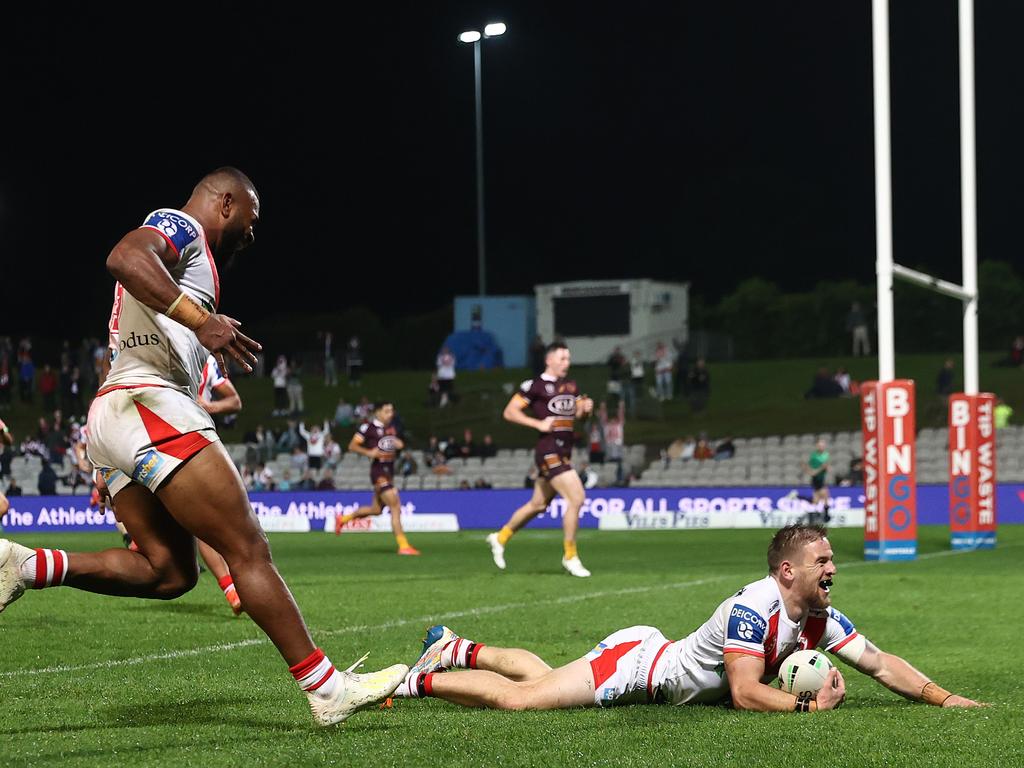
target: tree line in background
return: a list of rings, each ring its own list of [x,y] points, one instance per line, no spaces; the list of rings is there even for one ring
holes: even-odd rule
[[[823,281],[807,292],[785,293],[771,280],[755,277],[742,281],[733,292],[713,305],[701,301],[698,291],[691,295],[690,328],[727,334],[732,340],[735,359],[781,358],[851,354],[851,334],[846,324],[852,303],[859,302],[870,325],[873,353],[877,351],[876,286],[847,281]],[[958,351],[963,347],[961,302],[917,286],[897,281],[894,288],[895,344],[899,353],[945,353]],[[982,350],[993,351],[1008,350],[1016,336],[1024,335],[1024,280],[1008,262],[982,261],[979,265],[979,342]]]

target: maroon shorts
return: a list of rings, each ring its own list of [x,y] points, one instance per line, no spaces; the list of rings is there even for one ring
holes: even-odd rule
[[[548,480],[565,472],[573,471],[573,467],[571,461],[571,453],[547,452],[540,448],[535,451],[535,463],[538,468],[540,476]]]
[[[371,465],[370,476],[375,493],[381,493],[393,489],[393,469],[391,466],[379,465]]]

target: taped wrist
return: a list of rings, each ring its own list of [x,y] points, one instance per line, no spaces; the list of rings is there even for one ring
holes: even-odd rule
[[[164,313],[169,318],[194,331],[204,324],[211,314],[191,297],[182,291]]]
[[[920,697],[920,700],[928,704],[941,707],[947,699],[954,694],[942,688],[933,682],[928,682],[923,686]]]
[[[794,707],[794,711],[799,712],[810,712],[810,704],[813,699],[813,694],[808,692],[802,692],[796,698],[796,703]]]

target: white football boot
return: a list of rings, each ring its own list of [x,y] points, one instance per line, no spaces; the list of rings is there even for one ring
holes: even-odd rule
[[[562,565],[568,573],[574,576],[583,578],[591,576],[591,572],[583,566],[583,565],[578,555],[571,558],[562,558]]]
[[[498,540],[498,535],[496,532],[490,534],[486,537],[486,541],[490,546],[493,560],[495,564],[499,569],[504,570],[506,567],[504,556],[505,547]]]
[[[25,590],[25,586],[22,576],[22,565],[30,557],[35,554],[34,550],[6,539],[0,539],[0,613],[10,604],[21,597]]]
[[[376,705],[387,699],[404,680],[410,668],[404,664],[397,664],[382,670],[363,674],[339,671],[342,681],[332,697],[324,699],[313,693],[306,693],[313,716],[319,726],[326,726],[342,722],[356,712]]]

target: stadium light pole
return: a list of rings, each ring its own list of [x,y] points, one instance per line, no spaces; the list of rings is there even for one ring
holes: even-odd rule
[[[499,22],[486,24],[482,33],[476,30],[469,30],[461,33],[457,38],[461,43],[472,44],[474,48],[476,159],[477,230],[478,272],[478,291],[481,296],[486,295],[486,254],[485,231],[484,185],[482,101],[481,44],[483,39],[501,36],[506,32],[506,24]]]

